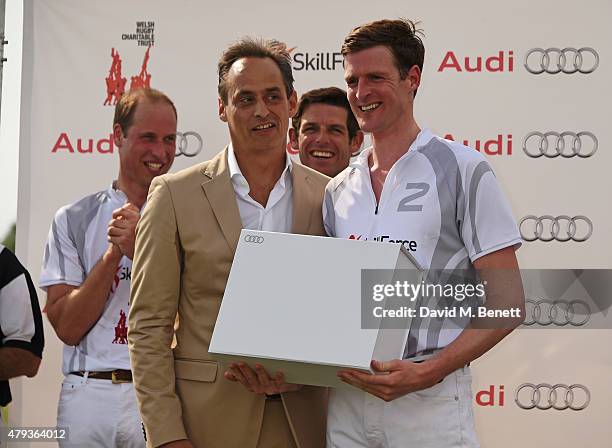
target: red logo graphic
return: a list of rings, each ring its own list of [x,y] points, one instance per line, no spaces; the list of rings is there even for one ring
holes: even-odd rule
[[[514,72],[514,55],[511,49],[506,57],[505,51],[499,51],[497,55],[488,57],[478,56],[474,59],[467,56],[461,60],[457,57],[453,51],[448,51],[445,55],[437,71],[441,72],[445,70],[454,70],[458,72],[502,72],[506,71],[510,72]]]
[[[70,153],[75,153],[75,148],[78,153],[92,153],[97,152],[101,154],[112,154],[114,151],[114,143],[112,134],[108,134],[109,138],[104,138],[97,140],[90,138],[89,139],[77,138],[76,141],[70,139],[68,133],[62,132],[59,136],[51,151],[53,153],[64,150]]]
[[[120,317],[117,325],[115,328],[115,337],[112,343],[115,344],[127,344],[127,335],[128,329],[126,325],[126,314],[120,309]]]
[[[113,281],[113,283],[111,286],[110,293],[113,294],[114,294],[117,288],[120,281],[120,276],[119,274],[122,267],[123,266],[119,265],[116,270]]]
[[[353,234],[350,234],[348,239],[353,240],[360,240],[362,236],[362,235],[357,236]]]
[[[504,390],[504,385],[498,386],[499,390],[496,396],[495,389],[495,385],[490,385],[487,390],[482,390],[476,393],[475,398],[476,404],[479,406],[504,406],[505,393]],[[496,402],[496,398],[497,396],[497,404]]]
[[[512,134],[502,135],[504,134],[498,134],[495,138],[487,140],[477,139],[472,142],[466,139],[460,142],[464,144],[464,145],[472,148],[487,155],[512,155],[513,146],[512,145]],[[443,137],[448,140],[456,141],[453,135],[449,133]]]
[[[106,82],[106,98],[103,105],[113,106],[117,103],[125,91],[125,87],[127,82],[126,78],[122,76],[122,61],[118,52],[113,47],[111,51],[112,62],[110,67],[108,76],[105,78]],[[140,72],[137,76],[131,76],[130,90],[141,88],[150,88],[151,76],[147,69],[150,53],[150,45],[146,50]]]

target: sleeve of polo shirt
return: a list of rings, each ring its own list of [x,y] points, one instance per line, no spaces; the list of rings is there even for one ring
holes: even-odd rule
[[[29,274],[10,250],[0,246],[0,327],[2,338],[0,346],[20,348],[29,351],[41,359],[44,343],[44,339],[41,314],[36,291]]]
[[[68,233],[68,229],[66,207],[59,209],[56,214],[51,225],[45,249],[39,281],[39,286],[46,291],[47,287],[56,284],[66,284],[74,286],[80,286],[85,279],[85,269],[81,262],[75,243]]]
[[[517,248],[521,245],[522,241],[516,221],[513,215],[508,201],[491,167],[482,155],[477,153],[470,160],[465,172],[464,187],[464,196],[463,215],[461,230],[462,238],[472,262],[485,255],[510,246]]]

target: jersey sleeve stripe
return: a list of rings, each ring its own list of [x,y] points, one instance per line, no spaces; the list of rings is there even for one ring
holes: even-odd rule
[[[480,182],[484,175],[489,172],[494,173],[487,162],[481,161],[476,167],[470,181],[469,194],[469,208],[472,232],[472,244],[476,253],[482,251],[477,232],[476,217],[476,205],[477,200],[476,198]]]

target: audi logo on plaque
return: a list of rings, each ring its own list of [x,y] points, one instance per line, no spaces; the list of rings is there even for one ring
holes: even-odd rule
[[[244,240],[245,242],[249,243],[253,243],[260,244],[264,242],[264,237],[255,235],[245,235]]]
[[[515,402],[520,409],[528,410],[536,408],[542,410],[554,409],[560,411],[568,409],[576,411],[581,411],[588,407],[591,397],[589,389],[585,386],[581,384],[574,384],[570,385],[541,383],[537,384],[529,383],[523,383],[517,389],[515,395]]]
[[[586,74],[594,72],[597,68],[599,64],[599,55],[595,49],[588,47],[575,48],[569,47],[564,48],[532,48],[526,53],[524,65],[527,71],[533,74],[543,74],[541,73],[556,74],[561,73],[570,74],[579,73]]]
[[[560,132],[550,131],[546,132],[532,131],[526,135],[523,141],[523,150],[528,157],[537,158],[544,156],[548,158],[555,158],[560,156],[564,158],[571,158],[575,157],[584,158],[588,158],[594,155],[598,148],[598,138],[591,132],[586,131],[576,132],[568,131]]]
[[[578,299],[568,300],[551,300],[539,299],[541,300],[526,299],[525,321],[522,323],[527,326],[537,325],[546,326],[552,325],[559,326],[583,326],[589,321],[591,312],[589,305],[583,300]]]
[[[538,240],[544,242],[554,241],[562,242],[566,242],[570,240],[577,242],[583,242],[589,239],[593,232],[593,223],[588,217],[581,215],[571,217],[567,215],[551,216],[553,215],[544,215],[540,217],[533,215],[527,215],[520,220],[518,225],[521,236],[524,241],[530,242]]]
[[[177,157],[183,155],[187,157],[193,157],[199,154],[203,147],[203,140],[199,133],[192,131],[185,132],[176,132],[176,151],[175,156]]]

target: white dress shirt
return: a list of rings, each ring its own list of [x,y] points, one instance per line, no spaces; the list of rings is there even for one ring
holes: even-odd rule
[[[260,204],[249,195],[250,188],[246,179],[240,169],[231,142],[228,149],[228,164],[231,181],[235,192],[243,229],[270,231],[287,233],[291,231],[293,210],[292,197],[292,163],[290,158],[286,156],[286,163],[285,168],[270,194],[265,207]]]

